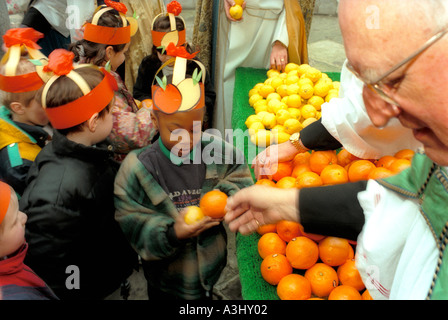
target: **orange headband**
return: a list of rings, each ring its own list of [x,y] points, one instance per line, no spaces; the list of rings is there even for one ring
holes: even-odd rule
[[[110,103],[114,96],[114,92],[118,89],[115,78],[107,71],[103,68],[99,68],[93,65],[81,65],[76,68],[72,66],[73,53],[63,49],[56,49],[50,55],[49,68],[54,71],[55,75],[46,84],[42,93],[42,104],[52,125],[56,129],[66,129],[80,124],[89,119],[93,114],[101,111]],[[61,106],[50,108],[46,108],[46,97],[51,85],[61,76],[65,76],[74,81],[84,94],[83,96],[73,101]],[[84,67],[89,67],[101,70],[104,75],[104,79],[92,90],[86,82],[75,70]]]
[[[44,82],[37,72],[34,72],[26,74],[17,76],[5,76],[0,74],[0,89],[7,92],[16,93],[29,92],[38,90],[44,83]]]
[[[1,181],[0,182],[0,225],[3,221],[5,216],[8,210],[11,198],[11,189],[9,185]]]
[[[163,42],[165,36],[169,33],[176,33],[178,34],[174,36],[177,37],[177,43],[173,43],[178,46],[186,43],[186,29],[179,31],[162,32],[153,30],[151,31],[153,43],[156,47],[158,47],[162,46],[162,40]]]
[[[167,6],[167,12],[163,12],[159,14],[154,18],[151,26],[151,30],[153,43],[156,47],[167,47],[169,43],[173,43],[176,46],[180,46],[186,43],[186,33],[185,29],[180,31],[177,30],[176,17],[177,15],[183,22],[185,28],[185,20],[179,15],[182,11],[182,6],[176,1],[171,1]],[[154,30],[154,24],[157,19],[162,16],[168,16],[170,23],[170,31],[164,32]]]

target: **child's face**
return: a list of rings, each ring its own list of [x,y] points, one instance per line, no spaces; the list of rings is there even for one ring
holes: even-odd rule
[[[153,116],[153,121],[158,128],[162,141],[166,148],[176,155],[180,157],[186,156],[192,150],[194,145],[199,142],[202,128],[202,123],[204,115],[204,108],[197,109],[186,112],[179,112],[170,115],[159,112]]]
[[[24,109],[23,117],[21,117],[21,122],[26,123],[31,125],[35,125],[44,126],[48,124],[49,120],[45,111],[42,106],[36,99],[32,99],[30,103]]]
[[[112,50],[110,57],[111,70],[116,71],[121,64],[125,61],[125,55],[129,48],[130,44],[131,43],[127,43],[123,49],[124,50],[118,51],[120,52],[115,52]]]
[[[162,64],[162,65],[170,59],[173,58],[173,57],[166,54],[162,54],[158,51],[157,50],[157,55]],[[174,62],[172,63],[171,63],[167,66],[171,66],[170,67],[174,66]]]
[[[18,250],[25,242],[25,226],[27,219],[26,213],[19,211],[18,200],[16,194],[11,189],[11,198],[7,213],[6,214],[1,226],[0,237],[0,258],[11,254]]]

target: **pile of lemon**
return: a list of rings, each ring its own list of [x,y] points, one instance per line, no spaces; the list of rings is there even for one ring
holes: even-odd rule
[[[288,63],[283,72],[273,69],[267,70],[267,79],[262,83],[257,83],[249,92],[249,103],[255,112],[246,119],[245,124],[249,130],[251,142],[262,147],[266,147],[274,143],[280,144],[288,140],[291,134],[299,132],[305,127],[321,118],[321,107],[323,103],[328,102],[332,99],[339,96],[339,81],[332,81],[327,74],[307,64]]]

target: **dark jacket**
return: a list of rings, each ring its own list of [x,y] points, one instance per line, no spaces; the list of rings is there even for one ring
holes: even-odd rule
[[[140,101],[147,99],[152,99],[151,87],[155,78],[156,73],[162,65],[161,61],[156,56],[150,55],[144,58],[139,66],[137,78],[133,88],[133,97]],[[214,107],[216,98],[216,94],[207,71],[204,85],[205,93],[206,117],[204,125],[205,125],[204,129],[211,128],[211,125],[213,118]],[[191,61],[189,61],[187,65],[187,74],[192,75],[197,64]]]
[[[90,147],[75,143],[56,131],[51,142],[42,150],[29,170],[28,185],[20,202],[20,209],[28,215],[26,233],[29,249],[25,262],[51,287],[60,299],[101,299],[119,288],[120,284],[132,273],[132,268],[136,265],[137,257],[125,238],[114,218],[113,187],[118,165],[112,160],[113,152],[106,148]],[[79,289],[69,289],[67,284],[76,288],[79,280]]]

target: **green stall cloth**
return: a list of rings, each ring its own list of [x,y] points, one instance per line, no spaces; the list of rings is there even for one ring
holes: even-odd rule
[[[267,78],[267,69],[241,68],[237,68],[235,76],[235,86],[233,100],[232,120],[233,136],[234,145],[244,151],[245,155],[250,165],[256,155],[264,149],[251,143],[245,123],[248,116],[255,113],[253,108],[249,104],[249,98],[248,93],[256,84],[264,82]],[[262,278],[260,268],[262,260],[258,253],[257,245],[260,235],[256,233],[246,236],[244,236],[238,233],[236,237],[236,252],[243,299],[248,300],[279,300],[276,291],[276,286],[270,285]],[[334,81],[340,81],[340,73],[336,72],[325,72]]]

